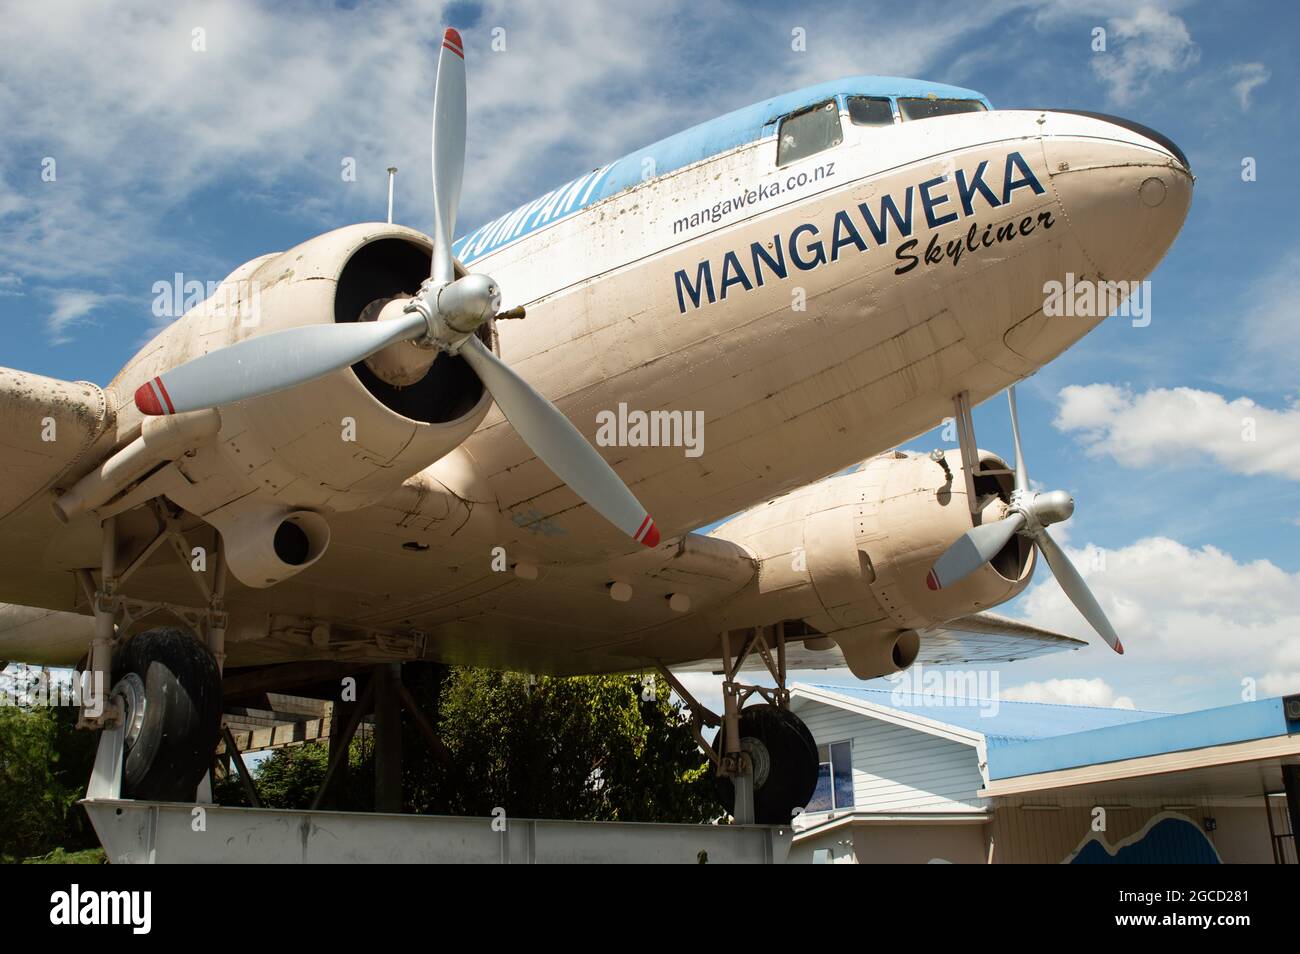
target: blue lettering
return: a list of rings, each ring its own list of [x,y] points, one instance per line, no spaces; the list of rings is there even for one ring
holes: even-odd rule
[[[833,228],[833,239],[831,248],[830,259],[833,262],[838,260],[840,247],[851,244],[861,252],[866,251],[867,246],[860,234],[849,218],[848,213],[842,209],[836,215]]]
[[[990,207],[995,208],[1001,204],[996,196],[983,179],[988,163],[986,159],[979,163],[972,179],[968,183],[965,171],[961,169],[956,170],[956,183],[960,201],[965,215],[970,216],[974,214],[972,200],[976,191],[981,194]]]
[[[911,235],[912,229],[913,186],[908,186],[905,195],[905,212],[901,216],[892,196],[882,196],[880,210],[880,224],[878,225],[866,203],[859,203],[859,210],[878,245],[886,245],[889,241],[888,235],[889,229],[888,217],[892,216],[899,231],[899,238]]]
[[[826,255],[824,247],[820,241],[809,243],[809,251],[816,251],[813,260],[808,262],[801,258],[796,242],[799,235],[804,232],[814,235],[819,234],[816,226],[810,223],[804,223],[792,230],[789,241],[790,257],[799,270],[809,270],[826,263]]]
[[[1012,194],[1015,189],[1030,186],[1036,195],[1041,195],[1045,190],[1034,175],[1018,150],[1007,155],[1004,179],[1004,187],[1002,199],[1002,204],[1010,203]],[[1013,166],[1021,171],[1023,178],[1016,180],[1012,179]]]
[[[678,270],[675,274],[676,289],[680,313],[685,314],[687,310],[685,302],[685,298],[688,294],[695,309],[702,307],[701,296],[703,291],[707,291],[707,301],[713,304],[716,300],[709,261],[705,260],[699,263],[697,271],[696,282],[693,287],[685,270]]]
[[[720,296],[724,301],[727,297],[727,290],[731,285],[740,284],[747,290],[752,290],[753,286],[749,279],[744,272],[735,251],[728,251],[723,260],[721,291]]]
[[[764,286],[764,277],[760,259],[767,264],[777,278],[785,279],[787,275],[787,268],[784,256],[784,247],[778,235],[774,235],[772,245],[776,254],[775,261],[766,250],[761,242],[754,242],[751,246],[752,263],[755,274],[755,279],[759,287]]]
[[[958,216],[956,212],[951,212],[942,218],[936,219],[934,215],[934,210],[936,206],[949,202],[949,197],[946,193],[936,197],[931,196],[930,189],[934,186],[947,181],[947,174],[924,182],[919,187],[922,203],[928,224],[932,229],[957,220]]]

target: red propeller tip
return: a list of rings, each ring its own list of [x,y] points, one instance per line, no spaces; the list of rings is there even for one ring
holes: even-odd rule
[[[928,573],[926,578],[926,582],[928,589],[936,591],[940,589],[941,585],[932,568]]]
[[[634,537],[647,547],[653,548],[657,546],[660,541],[660,533],[648,514]]]
[[[1124,649],[1122,643],[1117,638],[1115,645],[1115,651],[1119,654],[1124,654]]]
[[[160,378],[155,377],[138,388],[134,394],[134,402],[138,410],[147,415],[158,416],[174,413],[170,399]]]
[[[444,35],[443,47],[450,50],[459,56],[464,60],[464,55],[462,38],[458,31],[453,28],[447,28]]]

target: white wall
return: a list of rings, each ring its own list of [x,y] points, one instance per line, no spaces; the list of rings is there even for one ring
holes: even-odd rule
[[[982,785],[975,746],[931,736],[918,730],[900,727],[822,703],[795,697],[791,708],[805,721],[818,744],[852,739],[855,809],[876,812],[956,812],[985,810],[985,801],[975,795]]]

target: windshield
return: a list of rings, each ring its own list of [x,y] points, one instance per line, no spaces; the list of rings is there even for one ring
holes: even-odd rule
[[[914,120],[963,113],[985,111],[983,103],[977,100],[942,99],[925,97],[926,98],[898,98],[898,104],[900,112],[904,120]]]

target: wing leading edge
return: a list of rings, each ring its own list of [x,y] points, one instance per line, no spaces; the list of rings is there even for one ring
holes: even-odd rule
[[[1011,662],[1052,653],[1079,649],[1087,645],[1085,641],[996,614],[985,612],[955,619],[944,624],[921,632],[921,646],[916,663],[927,665],[983,664]],[[847,668],[847,663],[838,645],[822,650],[808,649],[801,641],[787,644],[787,666],[789,670],[815,670]],[[670,667],[675,672],[720,672],[720,665],[714,659]],[[764,663],[754,654],[743,667],[744,671],[764,670]]]

